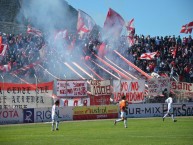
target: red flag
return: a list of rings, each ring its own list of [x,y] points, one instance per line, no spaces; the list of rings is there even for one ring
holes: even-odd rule
[[[135,45],[134,44],[134,37],[135,33],[134,22],[134,18],[127,23],[129,24],[126,24],[127,32],[128,30],[128,36],[129,46]]]
[[[7,47],[9,47],[5,44],[1,44],[0,47],[0,56],[2,56],[2,58],[5,54],[7,50]]]
[[[30,26],[28,26],[27,31],[28,34],[31,34],[37,36],[42,37],[42,32],[39,30]]]
[[[193,28],[193,21],[189,23],[182,26],[180,33],[187,33],[185,34],[190,33],[191,33]]]
[[[143,59],[150,60],[154,59],[156,54],[157,54],[157,52],[154,52],[150,53],[143,53],[140,57],[139,59]]]
[[[78,10],[78,15],[77,30],[79,34],[82,34],[91,32],[93,28],[95,25],[95,21],[86,13],[81,10]]]
[[[103,29],[104,33],[104,35],[108,35],[106,36],[110,37],[114,36],[118,37],[120,36],[122,29],[125,24],[124,19],[116,12],[112,9],[110,8],[107,14],[106,20],[105,20]]]

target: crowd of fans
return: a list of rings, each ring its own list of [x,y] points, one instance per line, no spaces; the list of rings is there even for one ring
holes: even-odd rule
[[[136,36],[135,39],[135,45],[128,49],[128,52],[132,54],[134,57],[134,63],[147,73],[155,72],[159,74],[160,73],[164,72],[168,74],[168,76],[173,77],[182,82],[186,82],[193,83],[193,64],[192,66],[193,58],[193,40],[191,36],[185,37],[181,38],[180,36],[176,37],[174,35],[172,36],[159,37],[159,36],[155,37],[151,37],[149,36],[145,37],[142,35],[140,36]],[[152,52],[156,52],[157,50],[157,55],[156,55],[154,60],[150,61],[140,60],[138,59],[142,53]]]
[[[87,37],[81,38],[77,35],[67,34],[69,35],[62,39],[62,43],[53,42],[53,39],[48,38],[45,34],[43,37],[35,36],[31,34],[21,34],[17,35],[1,33],[0,34],[2,38],[2,43],[8,45],[8,48],[5,54],[5,56],[1,56],[0,69],[2,75],[17,72],[17,76],[24,76],[28,78],[28,80],[34,81],[34,74],[38,75],[39,81],[47,81],[48,77],[46,70],[56,74],[57,77],[62,76],[70,76],[70,72],[66,74],[66,70],[63,74],[60,72],[64,71],[61,62],[67,61],[71,59],[77,60],[79,58],[84,58],[86,62],[89,59],[95,59],[94,53],[101,56],[101,51],[99,50],[102,44],[104,45],[103,55],[108,55],[112,54],[113,59],[116,63],[117,56],[110,52],[116,49],[137,66],[147,73],[155,72],[159,74],[165,73],[172,78],[174,78],[179,81],[193,83],[193,40],[191,36],[181,38],[180,36],[176,37],[176,36],[155,37],[139,35],[135,35],[134,40],[134,45],[129,47],[127,37],[122,36],[118,39],[116,43],[108,41],[102,41],[101,36],[97,35],[93,36],[89,35]],[[142,53],[157,52],[157,54],[154,59],[150,60],[139,59]],[[25,70],[21,71],[18,74],[17,70],[25,66],[38,62],[41,61],[41,67],[32,66]],[[100,70],[96,65],[89,63],[96,72],[100,74]],[[3,67],[5,65],[11,65],[9,72],[4,72]],[[105,78],[109,77],[109,75],[103,75],[106,73],[101,73]],[[60,71],[54,71],[60,68]],[[42,51],[44,48],[43,55],[42,57]],[[112,73],[114,72],[109,69]],[[17,80],[19,78],[14,78]]]

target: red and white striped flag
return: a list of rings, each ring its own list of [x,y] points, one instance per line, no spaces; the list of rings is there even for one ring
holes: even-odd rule
[[[126,25],[126,26],[128,33],[128,38],[129,46],[130,46],[134,45],[134,38],[135,32],[134,21],[134,17],[133,19],[129,21]]]
[[[193,28],[193,21],[189,23],[182,26],[180,33],[187,33],[185,34],[190,33],[191,33]]]
[[[37,36],[42,37],[42,32],[39,30],[33,27],[29,26],[27,28],[27,33],[30,34]]]
[[[140,56],[139,60],[140,59],[153,60],[154,59],[156,54],[157,54],[157,52],[153,52],[151,53],[144,53]]]
[[[123,27],[125,24],[125,22],[123,18],[115,11],[113,9],[109,8],[109,10],[107,14],[106,21],[105,19],[103,30],[105,36],[106,34],[107,38],[112,38],[112,36],[115,37],[119,37],[123,28]]]
[[[88,33],[91,32],[96,23],[95,22],[88,14],[81,10],[78,10],[78,15],[77,28],[77,32],[80,34]]]

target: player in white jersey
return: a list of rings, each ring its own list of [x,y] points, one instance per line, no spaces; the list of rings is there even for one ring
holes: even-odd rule
[[[58,112],[59,104],[59,100],[58,100],[56,101],[55,101],[54,105],[52,107],[52,131],[54,131],[54,123],[55,125],[56,123],[56,128],[55,129],[58,130],[59,130],[58,126],[59,124],[58,115],[57,117],[56,112]]]
[[[167,118],[167,115],[171,115],[173,121],[175,122],[178,121],[174,119],[173,105],[173,97],[171,93],[169,97],[170,98],[168,98],[164,101],[166,102],[168,106],[166,107],[168,108],[166,113],[163,118],[163,122],[166,116]]]

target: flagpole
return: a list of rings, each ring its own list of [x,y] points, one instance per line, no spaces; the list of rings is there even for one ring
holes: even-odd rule
[[[2,79],[3,83],[3,99],[2,106],[3,104],[2,110],[4,107],[4,77],[1,75],[0,75]]]
[[[36,90],[35,88],[36,96],[36,101],[37,99],[37,78],[36,74],[34,74],[36,85]],[[36,102],[36,109],[37,107],[37,100]]]

